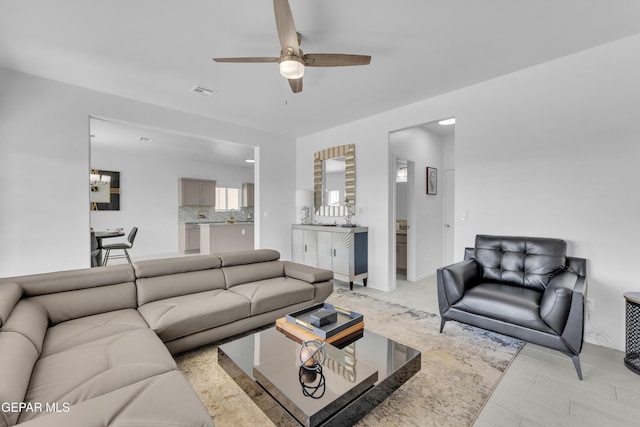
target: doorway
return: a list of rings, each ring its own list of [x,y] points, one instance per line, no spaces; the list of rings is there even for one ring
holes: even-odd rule
[[[395,229],[396,279],[405,280],[415,277],[415,269],[413,264],[414,258],[413,256],[415,239],[411,225],[414,221],[414,215],[415,211],[414,202],[414,198],[409,196],[415,192],[415,162],[407,159],[399,158],[395,158],[395,195],[394,199],[395,209]]]
[[[447,169],[444,173],[444,185],[445,189],[444,196],[444,238],[443,253],[444,265],[451,265],[454,261],[454,225],[455,216],[454,211],[455,169]]]
[[[90,226],[96,230],[105,230],[121,228],[127,232],[134,227],[139,228],[132,257],[139,259],[181,255],[185,251],[181,247],[182,236],[188,236],[190,251],[199,250],[199,229],[197,225],[187,228],[186,224],[195,224],[204,220],[223,221],[231,217],[239,221],[255,221],[255,234],[259,234],[259,219],[253,215],[255,208],[240,206],[240,197],[244,183],[260,185],[256,178],[256,163],[249,163],[245,160],[259,160],[255,147],[190,136],[164,129],[154,128],[102,118],[90,117],[89,163],[91,171],[117,173],[119,180],[117,188],[110,184],[107,194],[113,200],[117,194],[118,205],[108,209],[101,203],[88,205]],[[206,202],[201,206],[179,206],[179,178],[187,178],[216,182],[214,191],[218,194],[217,209]],[[223,207],[220,189],[224,189],[226,213],[218,210]]]
[[[389,175],[393,207],[391,211],[389,226],[390,232],[390,289],[395,289],[399,280],[405,280],[410,283],[419,281],[435,275],[437,269],[445,264],[453,255],[453,237],[455,230],[453,219],[454,197],[455,186],[453,178],[455,171],[454,159],[455,125],[442,125],[435,121],[392,132],[389,135],[391,168]],[[406,185],[399,182],[403,180],[406,175]],[[406,246],[406,264],[404,250]]]

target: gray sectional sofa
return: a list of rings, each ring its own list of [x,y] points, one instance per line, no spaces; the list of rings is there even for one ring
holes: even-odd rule
[[[278,251],[256,250],[213,255],[184,257],[138,262],[133,264],[58,272],[0,279],[0,427],[16,425],[33,426],[212,426],[213,421],[188,382],[176,368],[172,355],[271,323],[288,313],[325,300],[333,291],[332,272],[280,260]]]

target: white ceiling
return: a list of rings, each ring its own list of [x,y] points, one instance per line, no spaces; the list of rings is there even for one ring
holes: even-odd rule
[[[303,93],[293,95],[274,64],[228,64],[212,62],[211,57],[248,56],[279,56],[272,2],[268,0],[1,0],[0,5],[0,67],[27,73],[281,134],[301,136],[473,84],[640,32],[640,0],[385,0],[290,0],[297,29],[303,35],[302,48],[306,53],[349,53],[373,55],[370,66],[306,69]],[[188,93],[195,84],[219,91],[209,99]]]
[[[190,157],[202,159],[210,159],[212,163],[225,164],[240,167],[253,168],[253,163],[244,162],[247,158],[254,159],[254,148],[238,144],[190,137],[184,135],[126,124],[92,118],[90,122],[91,143],[92,147],[103,145],[119,151],[123,154],[137,151],[152,150],[157,153],[162,151],[169,156],[179,156],[179,158],[186,158]]]

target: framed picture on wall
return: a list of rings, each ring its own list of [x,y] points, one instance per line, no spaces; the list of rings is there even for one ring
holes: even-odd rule
[[[93,211],[116,210],[120,210],[120,172],[92,169],[90,177],[90,209]]]
[[[437,169],[432,167],[426,167],[426,195],[437,195]]]

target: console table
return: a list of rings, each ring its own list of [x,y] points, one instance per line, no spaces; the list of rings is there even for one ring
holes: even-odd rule
[[[335,278],[349,282],[351,291],[355,280],[362,280],[365,287],[367,285],[368,273],[368,227],[346,227],[326,225],[307,225],[293,224],[291,232],[292,252],[292,261],[333,271]]]

